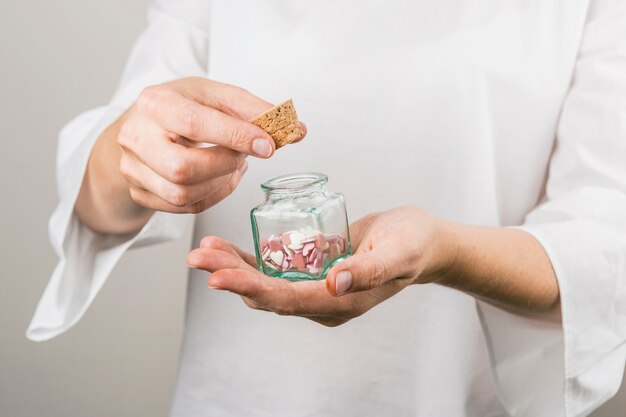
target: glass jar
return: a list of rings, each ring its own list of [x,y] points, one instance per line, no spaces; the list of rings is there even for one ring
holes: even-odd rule
[[[351,250],[347,215],[344,197],[340,194],[327,192],[328,176],[318,173],[305,173],[279,176],[265,182],[260,186],[266,195],[265,202],[251,210],[251,218],[258,269],[265,275],[283,278],[294,281],[324,279],[328,270],[335,264],[351,255]]]

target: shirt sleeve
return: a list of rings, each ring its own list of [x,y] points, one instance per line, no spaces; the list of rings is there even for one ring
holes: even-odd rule
[[[558,280],[561,302],[561,318],[556,320],[511,314],[483,302],[477,301],[478,311],[486,338],[494,375],[503,403],[511,416],[568,416],[586,416],[617,392],[621,383],[626,355],[626,3],[622,0],[602,0],[591,2],[570,89],[564,102],[558,127],[556,145],[550,163],[545,200],[529,214],[521,228],[531,234],[541,243],[549,257]]]
[[[111,271],[127,249],[159,242],[179,237],[192,219],[191,215],[179,215],[157,212],[137,234],[124,236],[106,236],[97,234],[81,223],[75,214],[74,207],[93,145],[103,130],[113,122],[131,105],[143,88],[147,86],[186,76],[206,76],[208,71],[208,27],[210,2],[206,0],[156,0],[148,10],[148,26],[135,43],[118,88],[109,105],[86,112],[69,123],[60,133],[57,157],[57,178],[59,202],[49,222],[49,233],[52,244],[60,259],[40,300],[26,334],[29,339],[39,341],[50,339],[71,328],[83,315],[103,285]]]

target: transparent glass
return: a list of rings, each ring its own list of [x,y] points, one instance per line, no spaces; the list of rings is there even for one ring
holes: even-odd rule
[[[264,182],[261,187],[265,194],[265,201],[250,212],[258,270],[266,275],[295,281],[324,279],[328,271],[332,266],[351,255],[351,248],[346,207],[343,195],[336,193],[328,193],[327,188],[328,177],[320,173],[306,173],[280,176]]]

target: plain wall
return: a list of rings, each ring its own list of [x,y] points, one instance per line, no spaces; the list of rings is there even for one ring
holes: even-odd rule
[[[56,203],[54,169],[57,132],[66,122],[79,113],[107,102],[114,89],[133,41],[144,25],[148,0],[59,0],[55,1],[3,0],[0,37],[0,181],[2,214],[0,246],[0,417],[167,416],[174,383],[184,310],[186,279],[184,260],[188,247],[188,238],[178,242],[130,252],[116,269],[83,319],[69,332],[48,342],[34,343],[25,339],[24,332],[57,259],[48,242],[47,220]],[[596,413],[595,417],[626,417],[626,389]]]
[[[135,37],[144,26],[148,0],[55,0],[2,0],[2,28],[0,32],[0,115],[1,119],[0,160],[1,205],[2,209],[0,244],[0,417],[167,417],[175,378],[182,326],[186,285],[185,256],[188,244],[183,241],[131,252],[116,269],[83,319],[69,332],[48,342],[36,343],[25,340],[24,333],[39,298],[56,263],[56,256],[48,242],[47,220],[56,203],[55,156],[58,130],[79,112],[107,103],[115,88]],[[169,261],[153,263],[154,259]]]

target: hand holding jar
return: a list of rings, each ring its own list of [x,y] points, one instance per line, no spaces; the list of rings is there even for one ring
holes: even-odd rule
[[[340,325],[364,313],[409,285],[415,283],[430,282],[452,257],[453,248],[447,247],[440,232],[445,227],[444,223],[423,210],[410,207],[404,207],[364,217],[350,226],[351,245],[356,249],[353,255],[328,269],[325,281],[307,281],[291,282],[265,275],[258,270],[256,257],[217,237],[208,237],[202,240],[201,246],[190,253],[187,260],[190,266],[212,272],[208,281],[210,287],[239,294],[250,308],[272,311],[279,314],[302,316],[328,326]]]
[[[202,240],[201,247],[192,251],[186,260],[191,267],[212,272],[207,283],[211,288],[229,291],[240,295],[249,307],[287,315],[302,316],[328,326],[337,326],[357,317],[412,284],[436,283],[461,290],[507,309],[553,315],[558,319],[560,310],[558,286],[549,260],[541,246],[529,233],[515,229],[469,226],[437,218],[421,208],[407,206],[369,215],[350,225],[350,237],[355,254],[329,268],[324,281],[308,281],[292,282],[267,276],[257,270],[256,257],[219,238],[209,237]]]

